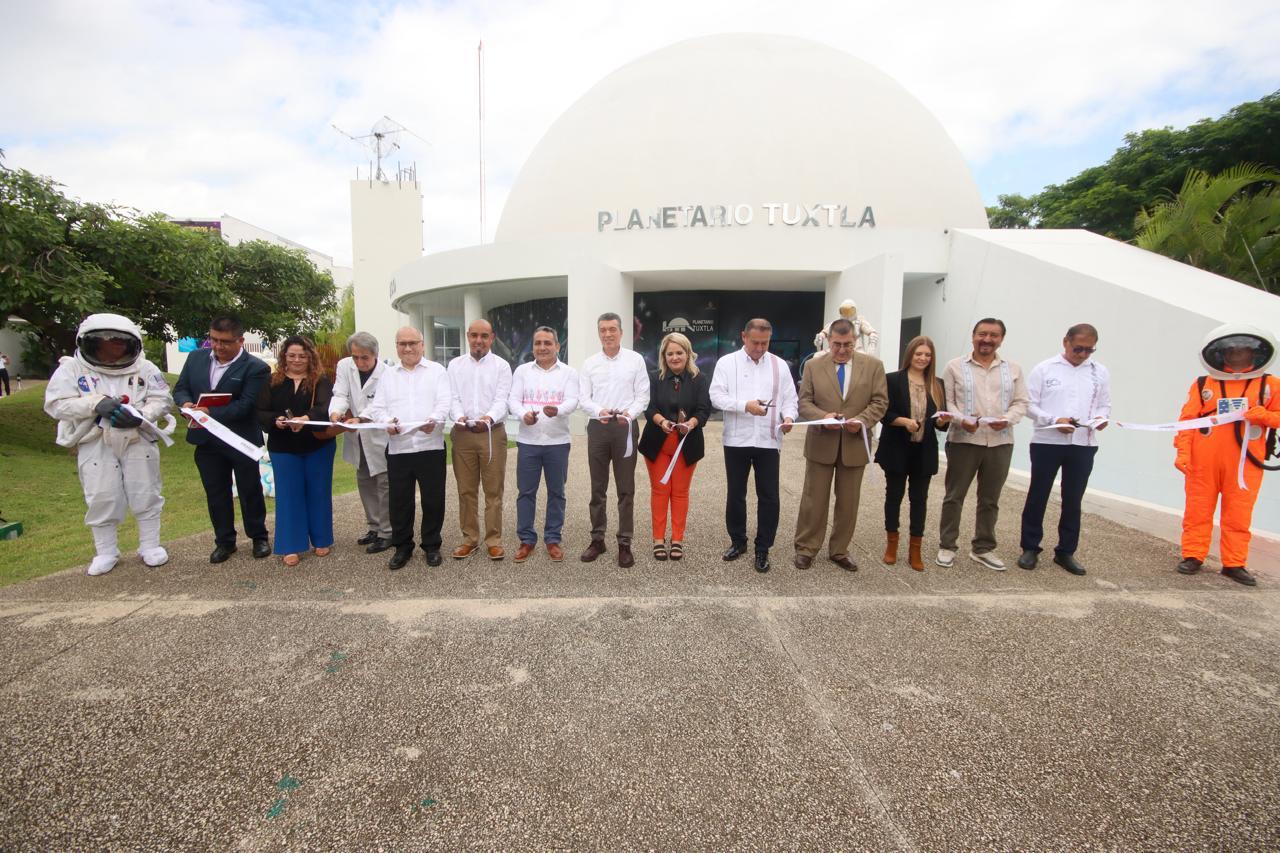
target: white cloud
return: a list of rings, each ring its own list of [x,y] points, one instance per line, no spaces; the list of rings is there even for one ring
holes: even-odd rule
[[[179,214],[230,213],[344,260],[351,256],[347,182],[369,157],[329,128],[331,122],[357,135],[386,113],[431,141],[429,146],[407,135],[393,160],[417,160],[425,196],[425,240],[429,250],[472,244],[478,236],[476,42],[486,45],[489,234],[519,168],[550,123],[598,79],[631,59],[678,40],[722,31],[764,31],[815,38],[860,56],[899,80],[934,111],[973,164],[1027,147],[1081,144],[1102,127],[1179,123],[1200,117],[1189,104],[1224,110],[1218,91],[1265,90],[1280,78],[1280,53],[1258,34],[1276,31],[1280,18],[1268,2],[1236,2],[1207,11],[1201,3],[760,3],[657,0],[642,4],[558,0],[537,4],[514,2],[333,6],[337,18],[281,20],[272,9],[243,0],[175,5],[145,1],[10,4],[0,42],[0,74],[12,82],[0,95],[0,141],[9,165],[53,175],[77,195]],[[1177,106],[1161,103],[1172,92]]]

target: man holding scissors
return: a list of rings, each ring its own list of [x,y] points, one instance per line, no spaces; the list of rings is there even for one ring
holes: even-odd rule
[[[722,441],[725,457],[726,479],[726,526],[731,542],[721,557],[726,561],[735,561],[747,551],[747,514],[746,493],[748,477],[754,468],[757,500],[757,529],[754,541],[755,569],[763,573],[770,569],[768,553],[774,542],[779,518],[779,477],[781,436],[790,430],[798,411],[798,398],[789,367],[784,361],[768,351],[773,328],[768,320],[757,318],[749,321],[741,334],[742,348],[717,360],[710,388],[711,405],[723,412],[724,424]]]
[[[1061,470],[1061,512],[1053,561],[1072,575],[1086,575],[1086,570],[1074,557],[1080,537],[1081,505],[1098,447],[1096,432],[1106,428],[1110,415],[1111,401],[1109,371],[1091,358],[1099,341],[1096,327],[1082,323],[1069,328],[1063,340],[1064,352],[1035,366],[1026,381],[1029,399],[1028,411],[1037,426],[1030,443],[1031,480],[1021,519],[1021,555],[1016,562],[1021,569],[1035,569],[1043,535],[1043,517],[1056,477]]]

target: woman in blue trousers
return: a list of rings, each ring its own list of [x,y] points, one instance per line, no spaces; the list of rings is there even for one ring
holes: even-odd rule
[[[336,441],[322,430],[304,425],[306,420],[325,420],[332,395],[332,382],[325,376],[313,343],[303,336],[290,336],[281,344],[270,382],[260,392],[257,404],[260,424],[268,434],[267,447],[271,457],[276,487],[274,553],[282,555],[285,566],[297,566],[301,554],[313,548],[317,557],[329,555],[334,541],[332,511],[332,474]]]

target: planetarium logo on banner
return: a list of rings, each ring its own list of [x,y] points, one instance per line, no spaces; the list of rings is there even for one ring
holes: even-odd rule
[[[640,209],[601,210],[597,212],[597,232],[616,231],[703,227],[747,226],[759,221],[770,226],[809,227],[876,228],[876,222],[872,206],[865,206],[859,213],[856,207],[848,205],[826,204],[804,205],[784,202],[780,203],[717,205],[682,205]]]
[[[715,320],[691,320],[677,316],[668,321],[663,321],[662,328],[663,333],[678,332],[687,335],[691,333],[710,333],[715,331]]]

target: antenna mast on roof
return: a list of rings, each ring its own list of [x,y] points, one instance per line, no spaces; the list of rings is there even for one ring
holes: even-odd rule
[[[373,176],[375,180],[384,181],[390,180],[383,169],[383,161],[400,148],[399,137],[400,133],[408,133],[430,146],[430,142],[419,135],[388,116],[385,115],[373,125],[369,134],[355,136],[343,130],[335,124],[330,124],[336,131],[374,152],[376,165]],[[397,170],[397,179],[405,178],[404,170]],[[412,179],[416,179],[416,168]]]
[[[484,244],[486,228],[486,201],[485,178],[484,149],[484,75],[483,44],[482,39],[478,45],[477,53],[478,69],[478,141],[480,242]]]

